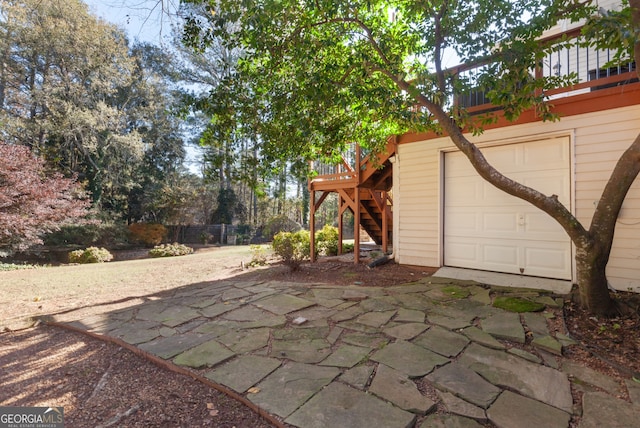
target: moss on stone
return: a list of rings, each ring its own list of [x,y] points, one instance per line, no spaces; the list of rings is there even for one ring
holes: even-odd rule
[[[541,303],[532,301],[524,298],[516,297],[501,296],[495,298],[493,304],[494,307],[506,310],[512,312],[520,313],[529,312],[537,312],[542,311],[545,307],[545,305]]]
[[[463,288],[453,285],[449,286],[448,286],[441,288],[442,292],[454,298],[458,299],[462,299],[466,298],[471,294],[469,290],[465,288]]]

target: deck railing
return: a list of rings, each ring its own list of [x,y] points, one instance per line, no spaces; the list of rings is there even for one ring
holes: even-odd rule
[[[565,97],[569,97],[627,84],[637,82],[636,63],[630,60],[619,63],[614,63],[616,51],[609,49],[597,49],[588,45],[579,28],[544,39],[540,43],[547,43],[551,45],[550,53],[543,59],[541,67],[531,71],[531,75],[538,78],[543,77],[563,77],[574,76],[576,83],[568,87],[551,88],[544,93],[549,100]],[[491,105],[485,91],[481,88],[475,88],[465,93],[457,96],[451,101],[466,108],[470,112],[483,112],[500,109]],[[476,83],[487,63],[473,66],[462,65],[454,68],[454,74],[472,85]]]
[[[367,153],[363,150],[355,143],[351,143],[343,153],[340,162],[335,165],[316,161],[311,163],[311,170],[315,172],[315,177],[311,180],[316,183],[323,181],[347,180],[357,183],[359,175],[359,170],[361,169],[363,160],[367,157]]]

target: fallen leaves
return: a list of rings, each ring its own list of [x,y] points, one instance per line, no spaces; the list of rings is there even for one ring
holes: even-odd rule
[[[214,407],[216,406],[212,403],[207,403],[207,408],[209,411],[209,415],[212,416],[218,416],[219,412],[219,410]]]

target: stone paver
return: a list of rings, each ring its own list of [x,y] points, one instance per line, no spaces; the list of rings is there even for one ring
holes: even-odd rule
[[[150,321],[145,321],[136,323],[127,324],[120,328],[113,330],[108,334],[120,338],[127,343],[136,345],[151,341],[159,336],[161,336],[160,329],[157,323]]]
[[[522,394],[568,412],[572,409],[572,399],[569,380],[566,374],[548,367],[533,363],[511,354],[483,347],[472,343],[465,351],[459,361],[461,364],[465,365],[478,373],[485,379],[497,386],[506,387],[518,391]]]
[[[252,386],[259,382],[279,367],[281,363],[279,359],[250,355],[241,356],[210,371],[205,374],[206,377],[219,383],[227,386],[240,393],[244,392]]]
[[[288,363],[270,375],[257,386],[259,392],[249,395],[249,400],[266,410],[281,417],[286,418],[305,402],[340,374],[339,369],[332,367],[321,367],[314,365],[295,363]]]
[[[503,392],[493,405],[487,411],[487,415],[490,421],[499,427],[520,428],[567,428],[570,420],[570,414],[561,410],[532,399],[524,397],[507,390]]]
[[[372,393],[392,403],[398,407],[413,413],[421,414],[425,414],[431,411],[437,404],[421,394],[416,385],[403,373],[381,364],[378,368],[369,390]]]
[[[437,354],[419,346],[403,341],[399,341],[388,345],[381,350],[375,353],[370,359],[385,364],[406,374],[410,377],[421,377],[431,372],[437,366],[445,364],[449,362],[449,360]]]
[[[286,294],[279,294],[267,298],[254,303],[258,307],[279,315],[283,315],[303,309],[314,305],[315,303],[298,297]]]
[[[415,416],[371,395],[348,387],[339,383],[333,383],[311,399],[284,422],[297,426],[308,428],[343,427],[356,428],[409,428],[414,424]]]
[[[533,333],[534,338],[542,337],[550,335],[548,327],[547,320],[544,316],[538,313],[524,313],[523,315],[524,321],[529,330]]]
[[[177,364],[194,368],[211,367],[216,365],[236,355],[231,351],[227,349],[217,341],[211,340],[190,349],[176,356],[173,361]]]
[[[200,309],[199,311],[201,315],[209,318],[213,318],[217,317],[217,316],[238,308],[241,304],[234,304],[216,303]]]
[[[467,418],[455,415],[444,415],[434,414],[427,417],[420,426],[420,428],[482,428],[482,425],[472,419]]]
[[[412,339],[426,330],[429,327],[423,323],[404,323],[386,328],[382,331],[387,335],[393,337],[397,339],[406,340]]]
[[[448,357],[454,357],[460,353],[465,348],[469,342],[468,338],[462,335],[450,331],[438,326],[434,326],[427,331],[415,338],[412,343],[433,351],[441,355]]]
[[[327,366],[351,368],[363,360],[371,352],[372,348],[367,348],[345,344],[340,346],[318,365]]]
[[[629,380],[630,379],[626,380],[625,379],[625,384],[629,393],[630,398],[632,403],[637,404],[635,405],[640,405],[640,381],[634,381],[633,379]]]
[[[567,361],[562,364],[563,371],[569,375],[573,380],[573,381],[579,385],[589,384],[600,388],[611,394],[618,394],[621,386],[612,378],[588,367],[582,366],[573,362]]]
[[[489,318],[482,320],[482,330],[498,338],[515,341],[521,343],[525,343],[525,334],[524,329],[520,321],[520,315],[516,313],[508,313],[506,312],[493,315]]]
[[[449,392],[475,405],[485,409],[494,401],[501,391],[499,388],[483,379],[482,377],[472,370],[457,363],[453,362],[435,370],[432,374],[428,375],[427,379],[439,389]]]
[[[374,370],[374,365],[361,365],[352,368],[346,371],[340,376],[340,380],[353,386],[360,389],[364,389],[368,383]]]
[[[580,428],[607,426],[634,426],[640,418],[640,384],[628,379],[622,383],[585,367],[565,361],[562,350],[575,344],[569,337],[548,330],[547,321],[554,312],[515,314],[490,306],[491,298],[502,295],[521,296],[542,302],[549,308],[561,308],[563,298],[552,298],[535,290],[502,288],[448,278],[423,277],[411,283],[390,287],[303,284],[280,281],[248,281],[232,278],[196,286],[183,287],[147,301],[140,299],[127,308],[104,314],[91,313],[83,319],[67,312],[63,320],[78,328],[117,337],[163,359],[194,368],[210,367],[204,376],[246,397],[260,408],[298,427],[366,427],[473,428],[485,425],[513,428],[568,427],[570,412],[583,413]],[[573,408],[569,375],[577,389],[584,392],[582,407]],[[533,343],[515,347],[510,342],[525,343],[525,329],[533,335]],[[617,398],[627,390],[632,403]],[[423,394],[424,390],[437,392],[437,397]]]
[[[356,333],[342,333],[342,341],[349,344],[362,347],[381,348],[389,342],[389,339],[380,334],[366,334],[360,333],[354,332]]]
[[[473,341],[484,346],[495,349],[506,349],[506,346],[497,340],[492,336],[490,334],[483,331],[474,326],[465,328],[460,332]]]
[[[425,319],[425,315],[424,311],[401,308],[397,310],[397,314],[394,320],[398,322],[417,323],[424,323]]]
[[[434,324],[447,328],[451,330],[458,330],[472,325],[472,318],[467,317],[463,318],[461,317],[457,317],[451,313],[451,315],[431,314],[427,314],[428,321]]]
[[[538,356],[534,354],[521,349],[517,348],[514,347],[507,350],[507,352],[520,357],[524,359],[532,362],[538,364],[542,363],[542,361]]]
[[[555,355],[562,355],[562,344],[550,335],[545,335],[547,336],[536,337],[533,339],[532,344],[535,347],[543,350]]]
[[[174,306],[167,309],[158,314],[156,319],[165,325],[171,327],[175,327],[186,322],[194,319],[200,317],[200,313],[195,309],[185,306]]]
[[[583,395],[583,413],[580,428],[597,428],[606,427],[610,428],[637,427],[640,419],[640,406],[615,398],[607,394],[600,392],[588,392]]]
[[[356,322],[371,327],[378,328],[386,324],[396,313],[395,309],[390,311],[378,312],[367,312],[363,314],[356,318]]]
[[[153,340],[153,341],[144,343],[138,346],[141,349],[164,359],[170,359],[183,352],[211,339],[212,335],[200,334],[182,334]]]
[[[259,329],[255,329],[232,331],[217,338],[217,340],[226,346],[234,352],[239,354],[253,351],[267,346],[270,335],[270,330],[266,328],[261,328]]]
[[[293,340],[289,341],[281,340],[274,340],[272,344],[270,356],[284,358],[303,363],[318,363],[322,361],[331,353],[330,345],[325,339],[303,339],[301,340]]]
[[[438,394],[448,412],[454,414],[483,422],[486,421],[486,415],[485,410],[451,394],[451,393],[439,391]]]

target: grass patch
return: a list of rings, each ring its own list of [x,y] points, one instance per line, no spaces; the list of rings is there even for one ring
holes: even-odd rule
[[[495,298],[493,304],[494,307],[506,310],[512,312],[520,313],[529,312],[537,312],[542,311],[545,307],[544,303],[535,302],[524,298],[516,297],[511,297],[501,296]]]
[[[447,286],[442,288],[442,292],[456,299],[462,299],[466,298],[471,294],[470,291],[465,288],[462,288],[457,286],[451,285],[452,286]]]
[[[33,269],[37,267],[38,266],[27,264],[21,264],[5,263],[1,263],[0,261],[0,271],[9,271],[16,270]]]

